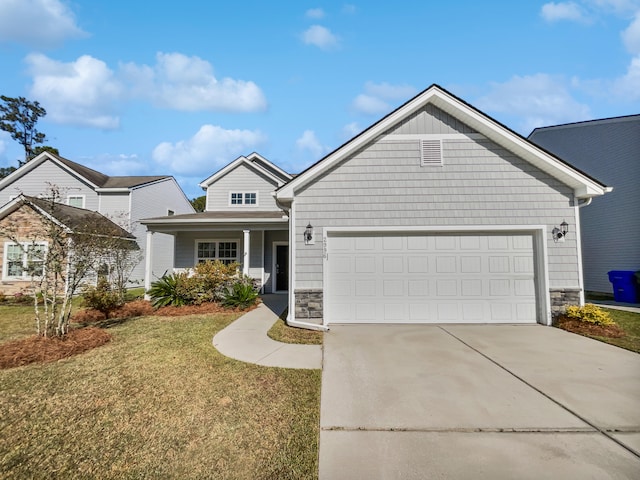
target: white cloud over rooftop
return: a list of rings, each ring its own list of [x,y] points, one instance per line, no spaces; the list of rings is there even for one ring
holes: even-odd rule
[[[174,143],[168,142],[162,142],[155,147],[152,153],[153,160],[159,164],[178,174],[190,176],[195,175],[208,175],[225,165],[231,160],[247,152],[258,150],[267,142],[267,136],[258,130],[225,129],[219,126],[205,124],[192,137]]]
[[[89,35],[77,25],[73,12],[62,2],[58,0],[1,0],[0,5],[0,41],[24,44],[31,47],[44,48],[57,46],[69,39],[85,37]]]

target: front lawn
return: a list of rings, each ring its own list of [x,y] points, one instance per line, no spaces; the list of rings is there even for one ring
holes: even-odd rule
[[[260,479],[317,478],[319,423],[320,371],[268,368],[244,363],[222,356],[211,344],[212,336],[240,315],[221,313],[173,317],[148,316],[123,322],[108,329],[113,337],[109,343],[83,354],[50,364],[37,364],[0,371],[0,478],[111,478]],[[27,307],[0,307],[0,344],[33,328]]]
[[[619,310],[602,308],[609,313],[614,321],[624,332],[624,336],[617,338],[611,338],[598,336],[594,335],[592,338],[636,352],[640,353],[640,314],[636,313]]]

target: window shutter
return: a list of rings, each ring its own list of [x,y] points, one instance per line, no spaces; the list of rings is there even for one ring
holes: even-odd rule
[[[440,166],[443,164],[442,159],[442,145],[441,140],[421,140],[420,142],[421,150],[420,155],[421,153],[421,166]]]

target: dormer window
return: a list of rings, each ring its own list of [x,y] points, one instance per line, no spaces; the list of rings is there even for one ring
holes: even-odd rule
[[[254,206],[258,204],[258,196],[257,192],[230,192],[229,202],[231,206],[238,205],[243,205]]]

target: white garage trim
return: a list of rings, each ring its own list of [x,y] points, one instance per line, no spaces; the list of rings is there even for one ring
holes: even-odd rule
[[[450,235],[475,233],[481,235],[531,235],[534,266],[535,299],[536,313],[535,320],[539,323],[550,325],[551,321],[549,282],[547,266],[546,227],[539,225],[505,226],[463,226],[401,227],[327,227],[323,229],[323,299],[324,311],[323,322],[325,326],[336,322],[331,317],[331,311],[329,293],[330,277],[329,254],[332,237],[343,237],[352,234],[356,236],[364,234],[387,236],[395,234],[401,235],[405,233],[410,235],[421,234],[426,236],[437,235]]]

